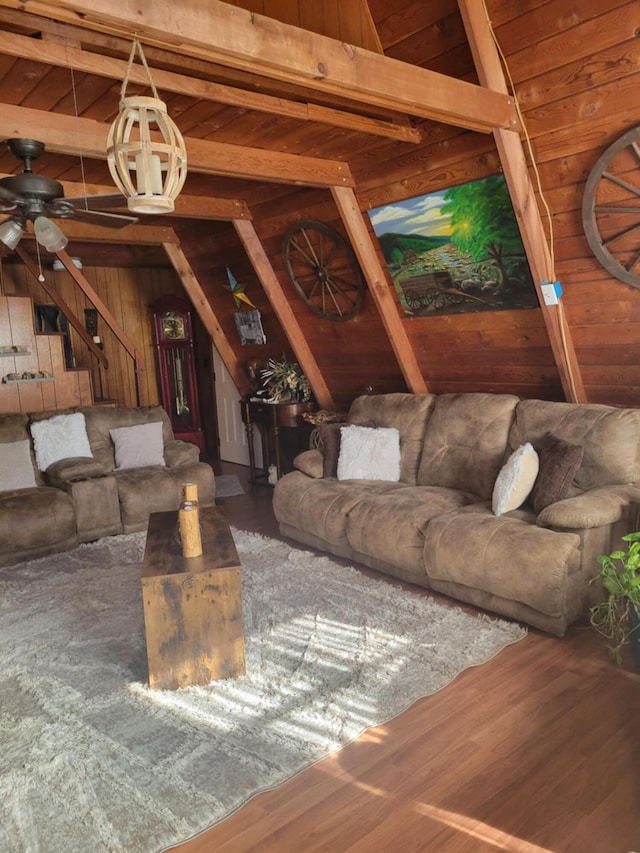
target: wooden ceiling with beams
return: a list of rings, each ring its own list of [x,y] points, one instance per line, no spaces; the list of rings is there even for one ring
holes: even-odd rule
[[[145,25],[139,34],[157,88],[187,142],[190,171],[172,217],[147,217],[121,232],[63,223],[70,238],[84,241],[83,254],[99,265],[167,264],[166,255],[143,236],[145,229],[188,225],[191,233],[206,233],[209,246],[227,240],[230,219],[258,219],[263,223],[301,207],[303,201],[333,185],[351,186],[374,198],[388,161],[408,158],[426,141],[445,147],[470,130],[488,133],[496,126],[513,129],[517,121],[508,97],[479,87],[456,0],[414,4],[359,0],[313,3],[278,0],[238,0],[233,4],[210,2],[205,14],[189,1],[182,3],[180,24],[166,14],[167,3],[145,2]],[[43,140],[47,151],[34,165],[34,172],[62,181],[67,196],[90,195],[114,191],[106,160],[104,139],[117,111],[132,40],[138,21],[124,0],[45,1],[0,0],[0,140],[20,135]],[[135,64],[126,94],[150,94],[146,73]],[[20,172],[21,166],[3,146],[0,150],[0,176]],[[294,44],[279,23],[300,27]],[[404,62],[416,66],[409,80]],[[287,51],[269,49],[286,43]]]

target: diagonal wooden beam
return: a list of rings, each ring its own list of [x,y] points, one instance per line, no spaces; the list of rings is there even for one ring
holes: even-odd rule
[[[251,390],[248,378],[241,367],[219,321],[214,308],[205,294],[193,270],[180,245],[173,243],[166,243],[163,247],[173,267],[180,279],[198,315],[210,337],[237,389],[243,395],[249,394]]]
[[[278,97],[252,92],[174,72],[154,69],[152,76],[158,90],[187,95],[193,98],[227,104],[244,109],[340,127],[350,130],[418,144],[422,139],[422,133],[414,128],[309,103],[302,103]],[[37,61],[122,81],[127,70],[127,61],[48,41],[37,41]],[[34,39],[6,32],[0,32],[0,53],[23,58],[31,55],[34,49]],[[130,82],[148,86],[148,76],[140,64],[133,64],[129,76]]]
[[[223,175],[250,180],[270,181],[287,184],[327,187],[333,184],[355,186],[349,166],[346,162],[290,154],[187,137],[186,142],[189,172],[213,175]],[[107,138],[110,126],[94,120],[0,103],[0,138],[25,137],[46,140],[48,151],[106,160]]]
[[[572,402],[586,402],[586,394],[570,331],[561,302],[556,306],[547,306],[542,295],[541,287],[544,281],[555,282],[552,256],[529,173],[522,143],[518,134],[511,130],[495,128],[494,136],[538,296],[550,343],[566,399]],[[457,0],[478,74],[482,84],[496,91],[507,92],[507,84],[498,53],[483,6],[475,0]]]
[[[92,338],[87,332],[82,323],[65,301],[54,288],[49,285],[45,280],[41,280],[40,274],[38,269],[29,255],[19,243],[15,250],[18,255],[31,275],[36,278],[51,300],[59,309],[87,346],[90,351],[107,370],[108,366],[108,360],[104,353],[94,342]]]
[[[137,406],[144,406],[144,387],[142,381],[142,374],[145,370],[144,358],[135,345],[122,328],[110,310],[80,270],[76,267],[68,253],[64,249],[55,253],[67,271],[97,310],[110,329],[134,361],[137,398]]]
[[[420,369],[414,350],[409,340],[402,320],[399,315],[397,305],[390,293],[386,278],[354,193],[349,188],[333,187],[332,194],[356,254],[390,342],[408,387],[414,393],[426,393],[428,388]]]
[[[319,408],[333,410],[335,406],[332,396],[304,335],[285,295],[259,238],[252,223],[242,220],[235,220],[233,224],[259,279],[285,333],[297,360],[310,383]]]
[[[134,35],[144,43],[172,49],[187,55],[347,98],[357,103],[381,107],[488,133],[495,127],[514,128],[519,125],[511,96],[397,60],[274,20],[216,0],[181,0],[179,16],[175,16],[171,0],[109,0],[37,0],[25,3],[21,0],[0,0],[0,6],[40,15],[98,31]]]

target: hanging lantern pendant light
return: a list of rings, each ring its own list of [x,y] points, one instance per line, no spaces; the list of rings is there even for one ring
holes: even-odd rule
[[[159,99],[140,42],[134,40],[124,81],[121,89],[120,110],[109,131],[107,146],[108,165],[114,181],[127,200],[129,211],[141,214],[159,214],[173,212],[174,200],[181,190],[186,178],[187,155],[184,140],[179,130],[168,114],[166,104]],[[126,89],[136,50],[138,50],[149,79],[154,97],[126,96]]]

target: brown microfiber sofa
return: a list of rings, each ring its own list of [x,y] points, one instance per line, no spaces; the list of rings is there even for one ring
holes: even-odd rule
[[[321,451],[307,450],[296,459],[296,470],[282,477],[275,486],[273,508],[283,535],[391,575],[561,636],[602,594],[589,580],[599,571],[595,556],[617,548],[620,536],[634,528],[640,492],[640,411],[597,405],[525,400],[509,395],[466,393],[438,395],[391,394],[360,397],[350,407],[348,423],[399,429],[401,464],[400,481],[323,479]],[[528,441],[538,450],[549,434],[584,449],[582,462],[564,499],[553,502],[536,515],[529,504],[500,516],[493,515],[491,500],[496,477],[512,452]]]
[[[205,507],[215,502],[215,480],[212,467],[199,461],[199,450],[195,445],[175,440],[169,418],[161,406],[133,408],[88,406],[70,410],[84,413],[87,433],[93,457],[65,459],[53,464],[43,474],[32,460],[37,487],[0,491],[0,567],[69,549],[81,542],[88,542],[106,536],[145,530],[150,513],[177,509],[180,503],[182,483],[197,483],[200,503]],[[165,464],[117,470],[110,430],[153,422],[162,422],[163,453]],[[60,412],[0,415],[0,444],[31,439],[30,424],[53,416]]]

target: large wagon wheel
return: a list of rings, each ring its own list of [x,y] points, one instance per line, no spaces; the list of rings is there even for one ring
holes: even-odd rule
[[[590,247],[597,259],[608,272],[621,281],[634,287],[640,287],[640,126],[630,130],[609,146],[595,164],[586,183],[582,207],[583,227]]]
[[[306,220],[292,225],[285,234],[282,249],[286,270],[295,289],[313,312],[333,321],[340,322],[350,320],[361,310],[366,286],[354,252],[341,235],[321,222]]]

